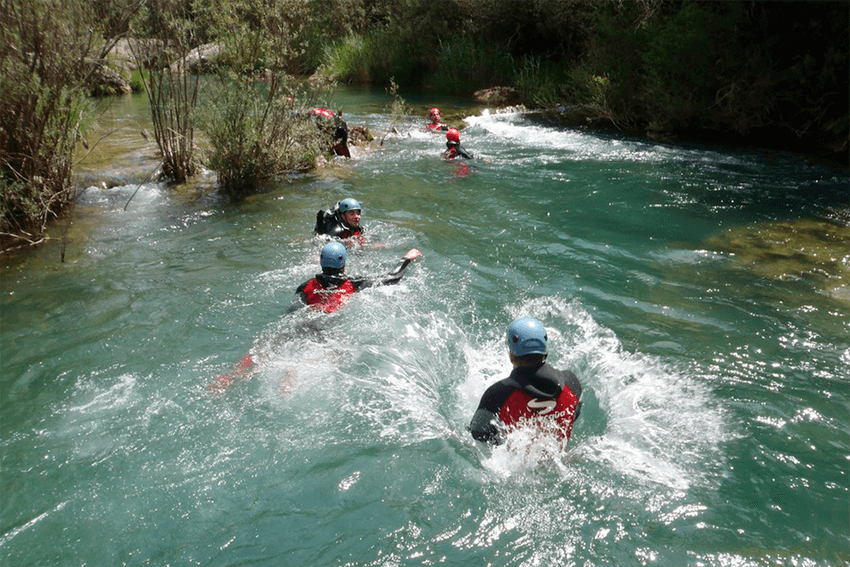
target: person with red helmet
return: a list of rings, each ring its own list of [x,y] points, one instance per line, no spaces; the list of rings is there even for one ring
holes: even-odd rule
[[[326,108],[313,108],[306,113],[314,119],[316,124],[322,132],[326,132],[332,140],[330,147],[331,153],[349,158],[351,157],[350,151],[347,144],[348,140],[348,129],[347,124],[342,118],[342,110],[336,114],[332,111]]]
[[[459,130],[455,128],[449,128],[446,135],[447,142],[446,144],[447,148],[443,154],[443,158],[447,160],[455,159],[457,157],[461,157],[467,159],[472,159],[474,156],[461,147],[460,142]]]
[[[546,363],[548,352],[548,334],[540,321],[532,317],[523,317],[511,323],[507,332],[508,355],[514,368],[508,377],[490,386],[484,393],[468,427],[474,439],[493,445],[505,443],[508,432],[523,426],[534,427],[545,433],[553,433],[565,449],[575,420],[580,414],[582,389],[579,379],[570,370],[559,370]]]
[[[430,131],[434,132],[441,131],[447,131],[449,128],[449,126],[441,122],[441,113],[439,108],[434,108],[430,109],[429,116],[431,120],[431,123],[427,124],[425,128]]]

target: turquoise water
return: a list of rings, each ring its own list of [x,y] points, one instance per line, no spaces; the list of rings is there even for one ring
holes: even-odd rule
[[[850,564],[848,365],[850,361],[850,239],[847,173],[783,153],[655,143],[625,136],[560,129],[543,121],[442,100],[445,115],[465,118],[463,146],[486,159],[463,165],[442,162],[443,137],[417,131],[433,100],[409,98],[418,111],[381,145],[353,148],[353,157],[236,205],[217,196],[211,172],[179,190],[143,180],[156,165],[153,149],[137,132],[147,121],[144,101],[119,98],[103,117],[103,130],[119,128],[80,168],[84,191],[70,225],[63,264],[57,239],[2,269],[2,356],[0,560],[4,566],[109,565],[316,566],[488,565],[829,566]],[[465,428],[485,387],[510,371],[502,335],[513,317],[537,316],[549,329],[552,364],[575,371],[584,385],[584,407],[565,455],[519,435],[493,451],[473,441]],[[295,288],[315,273],[320,242],[310,237],[316,211],[348,195],[358,198],[374,244],[351,251],[347,271],[361,275],[383,273],[411,246],[424,252],[399,286],[364,290],[337,314],[288,313]],[[336,98],[350,124],[364,124],[382,135],[389,127],[385,96],[351,89]],[[249,350],[260,360],[258,373],[218,396],[206,390],[211,380],[230,370]]]

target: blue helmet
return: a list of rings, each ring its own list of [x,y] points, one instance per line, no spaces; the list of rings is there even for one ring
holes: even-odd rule
[[[345,267],[347,256],[347,251],[345,246],[339,242],[330,242],[323,247],[320,257],[320,264],[322,268],[326,268],[341,269]]]
[[[362,207],[358,201],[352,198],[347,198],[338,202],[337,207],[340,213],[344,213],[350,210],[361,210]]]
[[[509,327],[507,333],[507,341],[510,353],[514,356],[518,357],[530,354],[539,354],[544,355],[548,354],[547,349],[547,343],[548,337],[545,329],[541,322],[534,318],[530,317],[524,317],[514,321]]]

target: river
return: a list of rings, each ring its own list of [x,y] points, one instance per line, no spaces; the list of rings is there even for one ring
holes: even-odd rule
[[[77,168],[83,192],[69,223],[57,223],[52,240],[21,259],[5,258],[2,270],[2,345],[0,563],[8,567],[92,565],[457,566],[823,566],[850,565],[850,371],[850,232],[847,172],[784,152],[690,144],[662,144],[618,134],[563,129],[532,116],[492,113],[466,102],[411,94],[406,100],[416,111],[389,136],[325,167],[237,204],[218,195],[211,171],[176,189],[146,178],[157,166],[155,147],[138,133],[151,123],[143,97],[116,98],[100,119],[99,131],[111,132]],[[511,319],[536,316],[549,330],[551,364],[574,371],[584,386],[583,407],[566,454],[520,437],[495,450],[474,442],[465,429],[485,388],[510,371],[503,335]],[[316,272],[321,242],[310,234],[317,211],[349,195],[361,201],[371,243],[350,251],[347,272],[358,275],[382,274],[413,246],[423,252],[399,285],[366,289],[334,315],[290,311],[296,287]],[[367,125],[379,137],[391,127],[386,94],[352,87],[335,95],[349,125]],[[435,104],[449,121],[463,119],[462,146],[483,159],[451,164],[440,159],[445,139],[419,130]],[[259,371],[219,395],[206,390],[213,378],[229,371],[250,349]]]

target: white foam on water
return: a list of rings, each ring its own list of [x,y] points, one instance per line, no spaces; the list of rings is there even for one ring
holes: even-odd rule
[[[462,143],[471,147],[495,147],[504,146],[513,156],[518,146],[530,152],[530,161],[543,164],[577,160],[584,161],[612,161],[638,163],[667,163],[671,161],[693,161],[697,163],[709,163],[740,164],[740,160],[728,155],[708,151],[704,148],[693,150],[665,145],[635,138],[601,135],[597,133],[588,133],[576,128],[553,127],[551,123],[533,121],[521,112],[503,113],[492,113],[486,110],[480,114],[463,119],[469,126],[462,131]]]
[[[675,490],[687,490],[693,485],[708,482],[707,472],[715,469],[717,462],[723,460],[719,444],[730,435],[708,389],[680,370],[669,368],[663,361],[650,356],[625,351],[613,332],[600,326],[578,302],[569,302],[556,298],[538,298],[511,309],[511,318],[532,315],[541,320],[549,333],[550,363],[559,368],[572,369],[583,384],[584,411],[576,422],[568,451],[560,454],[555,446],[539,445],[538,437],[526,431],[517,431],[504,446],[482,453],[482,465],[499,477],[532,471],[544,461],[563,471],[575,459],[596,462],[618,475],[632,478],[635,483],[648,483]],[[504,362],[505,341],[500,337],[490,341],[485,354],[477,354],[469,366],[470,372],[462,388],[464,400],[480,397],[484,389],[496,380],[506,377],[510,369]],[[582,430],[582,420],[603,423],[599,431]]]
[[[82,193],[77,202],[81,205],[97,206],[108,209],[122,210],[126,207],[133,206],[137,214],[139,208],[145,209],[162,201],[168,195],[164,184],[155,182],[146,182],[139,184],[131,184],[108,187],[89,186]]]

